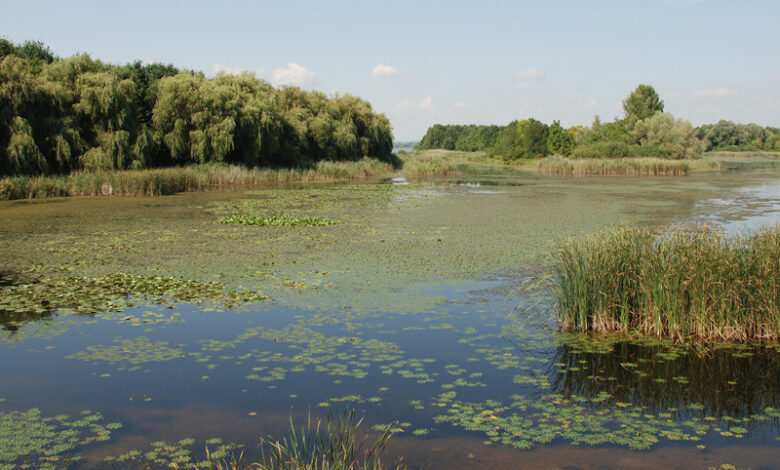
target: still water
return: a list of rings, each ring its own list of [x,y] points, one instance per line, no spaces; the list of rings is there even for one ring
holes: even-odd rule
[[[135,299],[136,305],[119,312],[49,316],[35,320],[5,312],[0,338],[0,468],[164,468],[182,454],[201,458],[205,444],[238,443],[254,458],[259,436],[283,437],[293,421],[355,407],[364,418],[364,430],[392,425],[395,432],[389,450],[413,468],[709,468],[729,464],[741,468],[776,468],[780,449],[780,351],[777,345],[731,346],[704,351],[642,338],[559,335],[547,270],[556,241],[624,221],[669,225],[708,221],[736,234],[780,221],[780,177],[772,165],[726,174],[680,178],[548,178],[511,174],[395,185],[341,185],[280,189],[245,189],[139,199],[84,198],[0,204],[3,267],[20,272],[62,270],[89,277],[112,272],[155,272],[189,279],[220,280],[227,286],[262,290],[270,300],[233,306]],[[226,227],[215,224],[217,215],[228,212],[325,215],[342,221],[335,227]]]

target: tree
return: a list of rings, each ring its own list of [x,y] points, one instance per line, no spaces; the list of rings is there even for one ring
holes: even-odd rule
[[[550,153],[557,154],[565,156],[569,156],[572,152],[574,148],[575,140],[574,135],[566,130],[561,126],[559,121],[553,121],[553,124],[549,128],[549,135],[547,141],[547,147]]]
[[[623,108],[625,112],[625,118],[631,127],[636,121],[648,118],[658,112],[663,112],[664,108],[664,104],[657,93],[651,85],[641,84],[623,101]]]
[[[686,158],[690,159],[699,157],[704,148],[704,144],[696,137],[696,133],[689,121],[674,118],[670,113],[657,113],[652,116],[637,122],[633,130],[633,136],[640,143],[640,147],[644,147],[646,155],[653,150],[657,156],[665,158],[680,159]]]

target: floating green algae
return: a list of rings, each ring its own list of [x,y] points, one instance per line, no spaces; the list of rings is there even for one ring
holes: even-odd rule
[[[104,458],[105,462],[132,465],[132,468],[169,468],[177,469],[192,468],[213,468],[208,456],[215,461],[225,458],[240,447],[234,444],[224,444],[220,438],[212,438],[204,441],[209,454],[202,460],[195,457],[192,450],[196,440],[191,437],[174,442],[164,441],[157,441],[150,443],[149,448],[143,450],[134,449],[117,456],[111,456]]]
[[[455,400],[455,392],[449,392],[439,396],[434,406],[447,409],[446,413],[434,417],[437,423],[447,423],[484,434],[487,439],[486,443],[500,443],[522,449],[526,449],[561,439],[576,444],[599,445],[609,444],[625,446],[635,449],[646,449],[662,441],[698,441],[708,434],[717,432],[720,436],[741,438],[747,430],[738,424],[747,424],[752,420],[779,415],[773,408],[767,408],[763,414],[738,420],[702,419],[692,417],[683,421],[673,421],[671,413],[653,413],[646,408],[628,403],[616,402],[611,406],[612,398],[607,392],[591,398],[550,394],[535,400],[522,395],[513,395],[508,404],[493,400],[473,402]]]
[[[315,216],[308,217],[276,216],[259,216],[237,215],[231,215],[219,219],[217,223],[228,225],[252,225],[257,226],[290,227],[309,226],[314,227],[335,225],[339,223],[339,220]]]
[[[154,342],[146,337],[141,336],[134,339],[115,338],[114,345],[98,345],[88,346],[85,350],[66,357],[90,362],[97,361],[103,361],[111,363],[126,362],[130,364],[137,365],[152,362],[162,362],[185,357],[185,353],[182,345],[175,347],[168,347],[169,342],[162,341]]]
[[[83,411],[81,416],[72,418],[67,415],[59,415],[51,417],[42,416],[40,410],[35,408],[23,411],[0,412],[0,470],[29,469],[51,470],[67,467],[68,463],[78,459],[78,456],[68,454],[78,447],[109,440],[111,436],[111,431],[121,428],[121,424],[117,423],[102,424],[103,415],[89,411]]]
[[[93,313],[124,310],[131,304],[134,297],[147,298],[159,302],[188,302],[209,300],[223,304],[233,305],[245,302],[265,300],[265,296],[257,292],[241,291],[225,288],[222,284],[215,282],[204,283],[167,276],[144,276],[121,273],[115,273],[99,277],[83,277],[71,276],[60,278],[45,278],[33,283],[5,286],[0,286],[0,311],[4,322],[20,324],[30,318],[37,318],[49,312],[70,313]]]

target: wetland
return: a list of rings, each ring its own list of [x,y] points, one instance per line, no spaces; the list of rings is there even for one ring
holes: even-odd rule
[[[164,196],[51,198],[0,202],[0,437],[0,468],[193,468],[209,450],[223,452],[240,447],[251,461],[258,459],[260,437],[283,438],[293,422],[355,408],[372,434],[391,429],[387,453],[412,468],[774,468],[780,448],[780,345],[770,342],[686,346],[669,340],[618,332],[601,335],[559,332],[551,266],[558,245],[622,223],[668,228],[706,222],[730,236],[780,223],[780,165],[773,159],[745,161],[723,159],[718,172],[672,177],[552,176],[512,169],[487,168],[474,174],[340,183],[234,186]]]

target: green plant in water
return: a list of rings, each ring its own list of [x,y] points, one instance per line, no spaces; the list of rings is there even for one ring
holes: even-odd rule
[[[561,326],[565,329],[608,331],[636,331],[677,341],[697,340],[712,341],[776,341],[780,336],[780,226],[764,229],[750,236],[727,239],[713,229],[703,226],[676,230],[668,234],[659,234],[656,230],[622,225],[583,239],[571,241],[560,248],[556,270],[556,291]]]
[[[218,222],[222,224],[239,225],[272,226],[285,226],[289,227],[308,226],[330,226],[339,223],[338,220],[315,216],[301,218],[289,216],[263,216],[231,215],[221,218]]]
[[[364,418],[357,419],[355,409],[335,417],[329,412],[323,428],[323,422],[318,419],[313,422],[310,415],[306,423],[298,432],[291,420],[291,434],[280,441],[274,441],[265,438],[261,439],[262,460],[256,467],[265,470],[287,469],[292,470],[380,470],[388,468],[400,469],[406,468],[399,463],[391,466],[383,462],[382,456],[391,437],[389,425],[376,440],[371,443],[367,437],[359,437],[359,429]]]
[[[83,410],[81,417],[72,418],[67,415],[48,417],[42,416],[40,410],[34,408],[24,411],[0,412],[0,470],[10,470],[29,469],[50,470],[67,467],[68,463],[78,459],[78,456],[64,455],[78,447],[109,440],[111,436],[111,431],[122,427],[119,423],[100,424],[103,419],[101,414]]]
[[[267,299],[261,293],[228,289],[216,282],[203,283],[170,276],[138,275],[123,273],[116,273],[98,277],[82,277],[46,278],[33,283],[0,286],[0,313],[3,323],[20,324],[29,319],[36,318],[51,312],[70,313],[93,313],[124,310],[128,305],[129,298],[134,297],[152,299],[158,302],[169,301],[180,301],[189,302],[207,300],[228,305]]]

